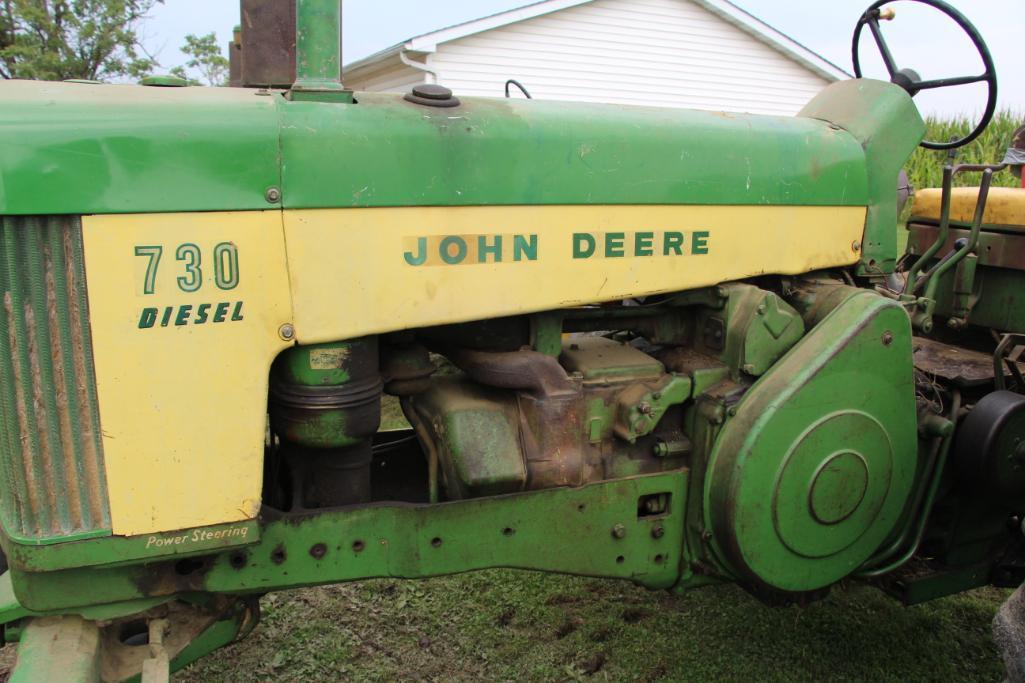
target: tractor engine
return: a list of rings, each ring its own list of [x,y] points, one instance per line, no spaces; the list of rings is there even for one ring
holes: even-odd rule
[[[281,355],[272,370],[270,423],[281,439],[270,460],[277,463],[266,500],[288,512],[382,500],[398,489],[395,477],[422,476],[403,489],[431,503],[586,485],[670,472],[689,474],[689,490],[647,493],[636,500],[636,518],[646,525],[676,513],[691,517],[696,569],[727,574],[766,595],[806,593],[826,587],[864,563],[898,522],[919,465],[915,386],[911,368],[891,360],[911,351],[909,320],[897,304],[824,273],[819,277],[767,278],[761,285],[734,283],[689,292],[364,338],[356,342],[298,347]],[[428,469],[375,470],[374,451],[381,455],[393,448],[384,440],[372,446],[382,385],[412,426]],[[941,430],[921,435],[926,450],[942,436]]]

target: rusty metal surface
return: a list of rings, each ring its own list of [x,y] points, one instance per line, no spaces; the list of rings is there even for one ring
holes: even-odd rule
[[[0,336],[7,341],[7,350],[0,360],[0,404],[4,439],[0,446],[5,493],[2,508],[5,529],[18,540],[97,533],[110,527],[85,285],[81,224],[77,217],[4,218],[0,238],[0,285],[4,309],[0,319]]]
[[[296,3],[291,0],[241,0],[242,51],[241,70],[241,83],[247,87],[288,87],[294,82],[296,70]]]
[[[1025,234],[1014,234],[1002,232],[984,231],[980,233],[976,252],[979,259],[978,264],[982,266],[1000,267],[1025,271]],[[908,254],[921,255],[937,239],[938,227],[923,223],[909,223]],[[941,256],[953,251],[956,239],[969,239],[971,230],[958,228],[951,226],[948,237],[937,253]]]
[[[933,340],[920,337],[916,337],[913,342],[914,365],[919,370],[928,374],[948,381],[962,388],[984,385],[992,382],[995,376],[992,355],[946,344]]]

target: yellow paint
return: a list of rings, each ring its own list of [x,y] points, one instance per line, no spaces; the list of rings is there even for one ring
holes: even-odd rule
[[[292,318],[280,212],[250,212],[86,217],[83,222],[90,311],[106,470],[114,535],[132,535],[227,523],[256,517],[260,503],[269,370],[273,358],[288,345],[279,339],[278,328]],[[173,306],[176,319],[182,305],[194,306],[184,320],[197,321],[197,306],[211,303],[206,324],[161,327],[159,318],[151,329],[138,329],[143,308]],[[238,249],[239,282],[232,290],[219,289],[214,277],[215,247],[232,242]],[[201,256],[202,284],[196,292],[181,291],[179,276],[191,288],[195,280],[185,272],[191,246],[176,259],[181,244],[196,245]],[[162,246],[152,294],[144,294],[148,257],[135,255],[135,246]],[[222,324],[212,323],[219,303],[228,303]],[[241,300],[242,321],[229,319]]]
[[[856,263],[858,256],[851,244],[862,239],[866,211],[865,207],[658,206],[521,206],[339,209],[287,211],[284,220],[297,335],[302,343],[317,343],[434,324],[458,322],[700,287],[767,273],[792,274]],[[653,255],[606,258],[600,242],[593,259],[573,260],[572,233],[624,233],[625,252],[631,253],[637,233],[654,232],[653,246],[660,247],[663,234],[677,231],[687,235],[682,255],[664,256],[661,248],[653,248]],[[460,236],[467,244],[467,260],[461,265],[445,265],[438,256],[443,236]],[[537,234],[537,260],[515,260],[510,237]],[[492,247],[496,235],[504,235],[502,263],[478,255],[474,240],[484,235]],[[409,266],[403,254],[415,251],[420,237],[425,237],[430,257],[422,266]],[[707,254],[692,254],[691,238],[698,231],[707,232]]]
[[[253,519],[259,511],[269,372],[272,359],[289,345],[278,337],[280,326],[291,321],[303,343],[327,342],[434,324],[450,323],[692,288],[768,273],[794,273],[854,263],[858,257],[851,244],[862,239],[864,207],[557,206],[543,207],[390,208],[86,217],[83,221],[89,299],[106,468],[114,534],[137,535]],[[233,289],[220,290],[213,273],[218,244],[237,247],[240,282]],[[445,236],[458,236],[468,246],[464,265],[449,265],[440,255]],[[597,241],[593,259],[573,259],[573,233],[588,233]],[[419,247],[420,237],[436,254],[417,267],[403,256]],[[150,294],[145,293],[149,256],[156,245],[163,249]],[[197,251],[201,258],[201,287],[188,272]],[[212,304],[206,324],[196,325],[202,303]],[[339,360],[329,355],[314,357],[326,367]],[[223,305],[223,323],[212,323],[219,303]],[[500,251],[493,238],[504,236]],[[237,309],[243,320],[229,319]],[[449,256],[459,250],[449,242]]]
[[[992,187],[989,192],[983,220],[983,224],[1017,227],[1025,230],[1025,188]],[[978,196],[978,188],[970,187],[953,188],[951,199],[951,220],[964,223],[971,223],[974,217]],[[940,220],[942,190],[933,188],[918,191],[915,196],[913,211],[914,216],[932,220]]]

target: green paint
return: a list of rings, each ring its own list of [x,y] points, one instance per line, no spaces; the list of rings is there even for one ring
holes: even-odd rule
[[[692,254],[697,255],[704,255],[709,253],[708,243],[709,233],[706,231],[700,231],[692,233]]]
[[[134,250],[135,256],[143,257],[147,259],[147,264],[144,278],[143,291],[144,295],[151,295],[155,293],[155,288],[156,278],[163,249],[161,246],[136,246]]]
[[[269,207],[264,195],[266,188],[280,185],[278,106],[282,98],[255,95],[255,91],[226,88],[164,88],[7,81],[0,88],[0,139],[5,151],[0,160],[0,214],[75,214],[241,210],[261,210]]]
[[[864,205],[868,201],[864,153],[856,139],[817,120],[735,115],[727,117],[696,111],[609,107],[572,103],[466,98],[456,112],[410,105],[394,94],[360,93],[355,107],[327,107],[301,102],[283,103],[282,151],[285,159],[283,199],[286,208],[361,206],[624,204],[799,205]],[[424,183],[424,160],[431,160],[430,183]],[[300,165],[287,163],[292,158],[304,160]]]
[[[805,114],[840,120],[854,135],[812,118],[781,118],[537,101],[466,98],[456,113],[411,105],[392,93],[360,93],[358,105],[341,107],[255,94],[252,90],[197,88],[166,89],[50,83],[1,83],[0,140],[6,149],[0,164],[0,214],[106,213],[266,209],[265,188],[281,187],[284,207],[613,204],[657,204],[873,206],[880,212],[893,189],[889,169],[903,163],[902,151],[914,146],[916,128],[890,86],[850,93],[839,105],[831,87]],[[869,129],[887,133],[887,142],[865,138]],[[431,183],[424,183],[424,159],[431,159]],[[879,227],[886,217],[872,213],[870,225]],[[891,234],[895,216],[885,224]]]
[[[893,227],[897,224],[896,191],[898,174],[925,134],[925,125],[910,96],[901,88],[886,82],[867,79],[834,82],[821,92],[799,112],[798,116],[820,119],[835,124],[837,134],[849,133],[864,146],[865,169],[860,171],[866,179],[868,213],[858,274],[867,275],[890,273],[895,269],[897,253],[896,231]]]
[[[296,0],[296,81],[290,93],[291,98],[320,102],[352,103],[352,94],[344,90],[341,81],[341,0]]]
[[[458,236],[448,236],[442,239],[439,249],[442,260],[449,265],[455,265],[461,263],[466,259],[467,247],[465,240]]]
[[[101,682],[101,641],[98,625],[77,616],[55,617],[30,619],[20,635],[17,665],[11,673],[9,680],[18,683],[35,683],[39,681],[72,681],[76,683]]]
[[[636,256],[650,256],[654,254],[653,245],[654,233],[650,232],[637,232],[634,237],[635,241],[634,246],[634,252]]]
[[[126,537],[109,535],[96,539],[62,539],[63,543],[47,546],[30,545],[8,540],[3,546],[12,569],[29,572],[45,572],[71,568],[122,563],[168,556],[189,556],[229,547],[251,544],[259,540],[259,528],[255,521],[247,521],[186,530]]]
[[[158,87],[187,87],[189,84],[187,80],[179,77],[168,75],[154,75],[143,78],[139,81],[139,85],[143,86]]]
[[[779,363],[744,395],[713,449],[704,488],[706,525],[713,530],[714,555],[736,578],[778,590],[801,591],[818,589],[844,577],[876,551],[900,519],[916,471],[917,453],[916,405],[911,355],[910,319],[898,304],[866,291],[845,301],[804,337]]]
[[[9,303],[9,313],[0,317],[0,334],[11,350],[0,359],[0,485],[6,494],[0,497],[0,518],[5,534],[15,541],[35,544],[61,541],[71,537],[95,536],[109,534],[110,525],[85,291],[85,274],[80,221],[74,218],[26,218],[4,217],[0,223],[0,287]],[[74,438],[66,439],[63,424],[69,425]],[[53,490],[55,505],[47,503],[47,492]],[[69,479],[79,482],[75,489],[68,485]],[[21,414],[28,428],[23,433]]]
[[[616,233],[606,233],[604,237],[605,245],[605,250],[604,255],[608,258],[615,258],[625,256],[624,246],[625,234],[621,232]]]
[[[180,592],[249,593],[375,577],[428,577],[494,567],[507,567],[626,579],[651,588],[670,588],[684,571],[683,514],[688,471],[676,471],[567,489],[557,489],[432,505],[379,505],[320,513],[300,519],[269,522],[263,525],[260,542],[242,551],[246,566],[232,567],[232,551],[212,554],[210,571],[188,577],[176,574],[173,562],[145,567],[136,565],[75,570],[44,574],[13,572],[14,586],[23,606],[36,610],[69,610],[84,602],[94,605]],[[672,500],[668,513],[649,517],[637,516],[640,497],[668,492]],[[318,560],[308,552],[318,542],[328,545],[326,555]],[[625,529],[623,538],[615,538],[610,531],[620,523]],[[651,532],[658,525],[665,533],[656,539]],[[168,580],[156,582],[154,572]]]
[[[187,243],[179,246],[176,252],[176,260],[183,262],[184,275],[177,277],[177,282],[180,289],[185,292],[195,292],[202,286],[203,280],[201,267],[202,263],[202,255],[199,247],[194,244]],[[152,277],[155,278],[157,266],[151,258],[150,266],[147,270],[146,281],[147,285],[150,289],[146,294],[152,294],[153,283],[150,271],[153,270]],[[140,248],[136,247],[136,255],[140,255]],[[159,263],[159,257],[155,260]]]

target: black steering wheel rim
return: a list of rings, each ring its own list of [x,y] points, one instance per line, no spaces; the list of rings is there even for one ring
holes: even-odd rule
[[[862,78],[862,73],[859,54],[859,46],[863,27],[869,26],[892,82],[901,86],[913,97],[921,90],[954,86],[977,82],[987,82],[988,96],[986,107],[978,125],[964,138],[947,142],[923,141],[919,144],[927,149],[947,150],[963,146],[975,140],[989,124],[996,110],[997,98],[997,80],[995,67],[988,47],[975,27],[963,14],[943,0],[877,0],[864,12],[855,29],[852,44],[852,59],[856,78]],[[908,76],[907,72],[898,69],[879,27],[879,10],[882,6],[902,1],[914,2],[932,7],[944,13],[951,19],[968,35],[983,61],[985,72],[979,76],[959,77],[926,81],[918,81]]]

